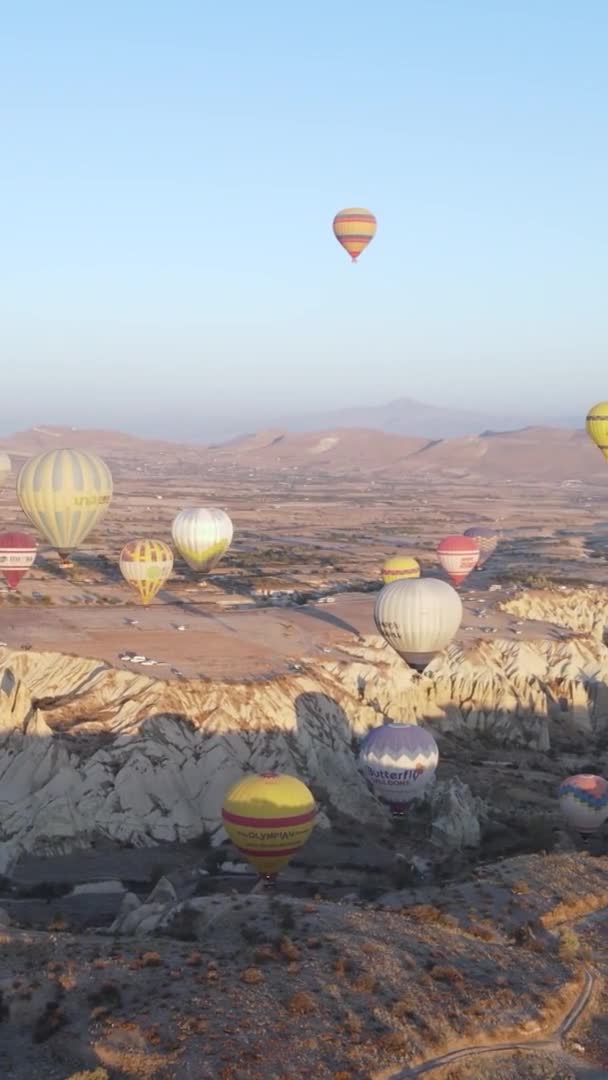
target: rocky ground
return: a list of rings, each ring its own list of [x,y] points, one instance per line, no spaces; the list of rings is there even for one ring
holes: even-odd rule
[[[63,1080],[81,1069],[103,1066],[110,1077],[221,1078],[228,1080],[297,1080],[312,1073],[323,1080],[359,1080],[386,1075],[454,1047],[551,1030],[579,992],[585,964],[600,966],[607,947],[608,859],[578,855],[531,858],[485,870],[484,878],[466,887],[445,887],[432,904],[416,902],[411,892],[388,894],[375,903],[294,899],[269,892],[198,897],[180,903],[164,878],[140,908],[134,896],[123,899],[120,917],[106,933],[75,934],[58,919],[43,932],[4,927],[1,939],[2,1038],[0,1064],[13,1080]],[[573,1049],[594,1060],[608,1051],[602,1027],[586,1032],[584,1020]]]

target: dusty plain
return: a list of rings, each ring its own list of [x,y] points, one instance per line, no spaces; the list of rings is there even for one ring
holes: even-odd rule
[[[422,1074],[452,1079],[608,1077],[608,841],[604,830],[585,841],[563,828],[554,794],[562,776],[579,771],[608,772],[608,650],[605,645],[608,467],[579,432],[529,432],[436,442],[366,432],[252,436],[221,448],[181,447],[101,433],[36,430],[1,441],[17,466],[31,454],[54,445],[82,445],[102,454],[114,472],[115,494],[109,513],[66,572],[46,545],[18,594],[0,591],[0,664],[24,689],[6,691],[6,711],[0,710],[0,836],[21,852],[7,867],[0,889],[0,1075],[19,1080],[121,1080],[143,1077],[192,1080],[386,1080]],[[83,774],[94,754],[131,754],[130,768],[147,768],[152,742],[125,749],[153,713],[168,719],[154,746],[188,721],[209,736],[205,701],[232,710],[241,737],[254,739],[258,714],[300,708],[300,731],[283,737],[266,725],[265,740],[285,739],[298,762],[313,696],[323,738],[336,708],[344,723],[339,796],[320,775],[308,775],[327,818],[274,891],[261,890],[205,817],[197,837],[185,825],[118,841],[116,823],[140,811],[118,807],[110,830],[76,834],[12,827],[10,761],[40,718],[58,769],[74,759]],[[433,551],[441,536],[478,522],[501,529],[500,547],[489,565],[461,587],[466,613],[456,642],[434,679],[408,675],[378,642],[372,614],[382,560],[402,549],[419,558],[425,573],[439,573]],[[446,804],[478,820],[476,842],[438,842],[437,807],[422,806],[396,822],[367,803],[358,819],[355,795],[345,810],[341,792],[356,791],[356,741],[380,707],[384,714],[428,723],[438,740]],[[202,582],[177,558],[173,576],[152,606],[142,610],[120,577],[116,560],[124,542],[141,535],[169,540],[172,516],[188,504],[224,506],[235,523],[235,544],[215,572]],[[125,910],[138,902],[150,913],[171,913],[145,933],[126,930]],[[26,526],[10,482],[0,494],[0,521],[5,528]],[[441,1061],[457,1049],[521,1042],[500,1054]],[[51,776],[33,812],[51,818],[56,797]],[[378,669],[372,693],[360,679]],[[18,735],[8,720],[23,709]],[[252,741],[252,761],[262,763],[261,749]],[[581,1013],[564,1022],[580,997]]]

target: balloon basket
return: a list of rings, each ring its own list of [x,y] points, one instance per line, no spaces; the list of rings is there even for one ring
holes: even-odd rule
[[[277,883],[277,874],[260,874],[260,880],[262,887],[266,890],[272,890],[276,889]]]
[[[70,569],[74,567],[74,563],[72,559],[66,556],[60,556],[60,565],[61,569]]]

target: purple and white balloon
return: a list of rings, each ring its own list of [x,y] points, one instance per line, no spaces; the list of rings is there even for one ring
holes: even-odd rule
[[[399,807],[424,795],[434,778],[439,756],[438,748],[434,738],[425,728],[410,724],[388,723],[370,730],[360,746],[359,761],[363,774],[372,786],[375,793],[381,800],[394,807]]]
[[[565,779],[561,784],[558,791],[558,797],[562,813],[568,823],[579,832],[591,832],[599,828],[608,819],[608,782],[603,777],[592,774],[576,774]]]
[[[498,544],[499,534],[497,530],[486,526],[472,526],[464,531],[463,535],[473,539],[477,542],[480,549],[480,554],[478,560],[476,569],[479,570],[486,562],[494,552]]]

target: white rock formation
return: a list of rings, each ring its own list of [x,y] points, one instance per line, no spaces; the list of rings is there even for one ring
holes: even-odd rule
[[[481,835],[479,818],[484,809],[481,801],[473,796],[469,787],[457,778],[453,778],[446,782],[440,781],[434,785],[431,794],[431,807],[432,819],[431,842],[442,850],[460,850],[466,848],[475,848],[479,846]]]
[[[482,735],[500,745],[547,750],[554,729],[582,736],[605,729],[608,713],[608,649],[596,635],[566,641],[486,639],[464,649],[454,645],[421,676],[414,673],[377,637],[343,644],[344,662],[327,657],[307,661],[305,670],[263,682],[211,684],[185,680],[162,682],[131,671],[114,670],[102,662],[50,653],[3,651],[0,666],[0,873],[5,873],[22,851],[53,855],[86,846],[99,837],[138,846],[193,839],[206,830],[216,843],[224,838],[219,812],[225,789],[246,770],[274,769],[299,775],[311,785],[322,809],[317,827],[325,827],[338,813],[374,828],[387,828],[388,814],[371,795],[356,766],[356,741],[385,715],[393,719],[428,724],[435,734]],[[554,595],[558,615],[543,594],[542,618],[582,619],[581,610],[588,601],[600,609],[606,590],[580,590],[579,600],[564,591]],[[507,603],[524,604],[522,597]]]

